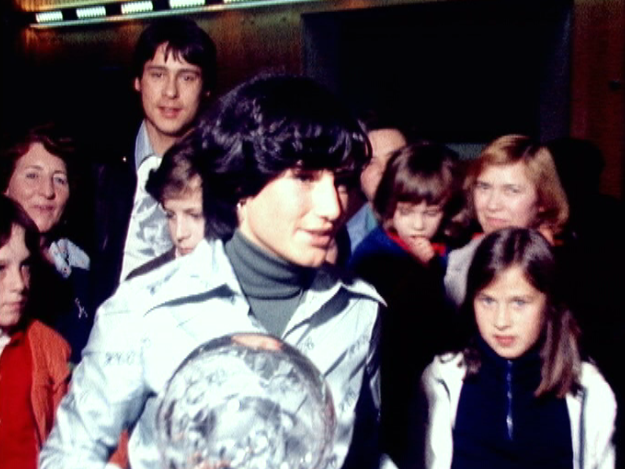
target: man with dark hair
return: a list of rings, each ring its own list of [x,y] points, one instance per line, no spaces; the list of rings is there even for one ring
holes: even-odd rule
[[[140,95],[144,117],[135,142],[134,155],[121,171],[111,168],[101,169],[97,177],[100,185],[96,224],[96,257],[93,262],[97,288],[95,295],[98,304],[109,296],[130,271],[171,249],[172,245],[167,229],[165,215],[158,203],[144,190],[149,172],[159,166],[164,153],[190,129],[203,100],[208,97],[215,83],[216,67],[216,49],[210,37],[193,21],[177,17],[157,20],[142,32],[136,47],[133,64],[134,88]]]
[[[371,115],[364,123],[372,149],[372,158],[360,174],[360,191],[365,200],[360,200],[361,206],[350,218],[346,223],[346,227],[349,237],[351,253],[353,254],[358,246],[370,232],[378,226],[378,221],[372,207],[373,200],[387,163],[393,153],[408,143],[407,139],[397,123]],[[359,197],[353,197],[354,202],[358,202]]]
[[[366,136],[355,118],[329,92],[306,78],[283,76],[260,77],[242,85],[222,99],[217,114],[201,120],[197,127],[186,137],[201,155],[207,240],[202,240],[192,253],[122,284],[113,297],[99,309],[98,318],[82,361],[73,374],[71,392],[61,405],[55,427],[42,452],[41,469],[99,469],[124,428],[131,428],[129,453],[132,469],[160,468],[155,431],[155,414],[169,379],[188,354],[205,342],[231,333],[266,332],[289,343],[307,356],[325,377],[334,401],[337,426],[333,436],[330,468],[368,469],[378,467],[381,461],[377,442],[379,383],[377,336],[379,307],[382,301],[373,288],[362,281],[342,276],[325,264],[326,254],[342,221],[348,187],[355,183],[368,155]],[[197,467],[217,467],[214,461],[197,460]],[[219,461],[219,467],[229,467],[230,461]]]
[[[145,117],[136,139],[135,154],[135,163],[137,171],[137,186],[125,244],[120,279],[124,279],[130,271],[166,252],[173,246],[166,226],[164,213],[158,203],[144,190],[148,172],[158,167],[165,151],[170,147],[191,127],[203,98],[208,96],[214,82],[215,68],[215,48],[208,35],[192,21],[179,18],[157,21],[146,29],[137,43],[134,62],[134,89],[140,93]]]

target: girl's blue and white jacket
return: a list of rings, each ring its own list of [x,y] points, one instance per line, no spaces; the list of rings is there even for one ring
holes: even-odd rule
[[[74,372],[70,391],[60,405],[55,426],[40,455],[40,469],[103,469],[124,428],[130,428],[129,457],[132,469],[156,469],[161,467],[155,432],[155,417],[160,395],[171,376],[188,354],[201,344],[218,337],[237,332],[266,331],[251,313],[221,241],[202,241],[192,254],[180,258],[153,271],[123,283],[114,295],[98,311],[95,325],[81,362]],[[341,280],[329,270],[321,268],[287,326],[281,338],[304,353],[325,376],[333,397],[337,418],[332,467],[342,467],[351,444],[355,426],[355,408],[362,388],[370,390],[374,413],[379,407],[379,379],[376,338],[378,310],[382,300],[371,286],[361,280]],[[362,385],[366,376],[368,388]]]
[[[615,465],[615,450],[612,438],[614,431],[616,412],[616,402],[612,390],[598,370],[592,364],[584,362],[581,369],[580,380],[581,389],[575,394],[570,393],[565,397],[571,425],[571,438],[573,450],[573,469],[613,469]],[[422,382],[428,403],[429,424],[426,437],[425,452],[427,469],[450,469],[453,455],[453,430],[459,401],[466,370],[462,354],[447,354],[436,357],[423,374]]]

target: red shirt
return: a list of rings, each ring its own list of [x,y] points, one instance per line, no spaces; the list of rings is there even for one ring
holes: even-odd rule
[[[395,233],[387,230],[385,232],[389,238],[410,254],[414,256],[409,245]],[[446,253],[446,245],[442,243],[431,242],[432,247],[436,255],[440,256],[444,256]]]
[[[0,359],[0,469],[36,469],[38,448],[36,423],[34,417],[31,404],[32,370],[32,359],[28,340],[24,332],[20,331],[13,334],[10,341],[1,352]]]

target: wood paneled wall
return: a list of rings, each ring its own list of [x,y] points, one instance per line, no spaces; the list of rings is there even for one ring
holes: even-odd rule
[[[599,145],[606,160],[606,168],[602,176],[602,189],[606,192],[622,198],[625,187],[625,168],[623,162],[625,151],[625,0],[575,0],[572,67],[571,136],[588,139]]]
[[[6,103],[1,112],[3,123],[11,121],[14,114],[26,113],[39,104],[48,106],[50,99],[36,93],[79,94],[77,113],[87,113],[89,103],[96,107],[108,105],[117,98],[92,87],[114,82],[120,87],[127,79],[128,86],[119,92],[133,104],[119,113],[122,120],[138,114],[127,71],[135,41],[146,24],[142,22],[124,22],[94,26],[44,30],[16,30],[14,44],[3,44],[2,50],[12,67],[12,76],[3,78],[2,102]],[[590,139],[598,145],[605,155],[607,165],[601,189],[620,198],[624,193],[625,113],[625,0],[574,0],[574,22],[572,42],[571,136]],[[197,15],[193,17],[215,40],[219,53],[218,93],[262,70],[277,69],[299,73],[302,69],[302,40],[301,15],[307,13],[417,3],[421,0],[339,0],[226,11]],[[15,95],[15,90],[37,90],[26,106],[20,106]],[[10,40],[4,32],[3,41]]]

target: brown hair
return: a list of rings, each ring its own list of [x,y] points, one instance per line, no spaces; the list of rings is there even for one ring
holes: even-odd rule
[[[38,143],[42,145],[46,151],[56,157],[60,158],[65,164],[67,169],[70,186],[70,193],[75,182],[73,178],[76,153],[76,149],[75,142],[58,127],[52,124],[47,124],[41,126],[33,127],[18,135],[0,150],[0,191],[6,191],[19,159],[27,153],[34,144]]]
[[[481,290],[488,286],[497,276],[510,267],[517,266],[521,268],[527,282],[546,296],[546,303],[542,335],[539,341],[540,354],[542,365],[541,371],[542,379],[535,392],[536,396],[552,393],[560,397],[577,388],[581,362],[578,344],[579,329],[572,314],[562,302],[556,267],[556,261],[551,246],[543,236],[534,230],[519,228],[506,228],[490,234],[483,239],[476,252],[468,273],[467,292],[462,308],[461,321],[463,325],[462,334],[465,339],[464,355],[467,366],[467,377],[476,374],[481,366],[481,356],[476,344],[479,333],[475,319],[474,300]]]
[[[398,203],[407,202],[418,204],[424,201],[428,205],[444,204],[445,217],[441,225],[441,229],[454,213],[449,209],[459,193],[459,169],[457,163],[457,155],[445,146],[427,141],[420,141],[405,146],[393,152],[389,160],[373,200],[373,208],[384,226],[392,218]]]
[[[79,191],[80,182],[79,180],[80,174],[77,148],[74,139],[67,134],[64,128],[51,123],[30,128],[18,134],[9,140],[0,150],[0,192],[4,193],[7,189],[16,167],[17,163],[31,148],[35,144],[40,143],[47,152],[63,161],[66,167],[67,172],[70,196],[59,223],[51,230],[50,239],[58,238],[67,227],[63,225],[66,220],[76,216],[76,201],[81,198],[76,196]]]
[[[532,228],[547,227],[555,234],[560,234],[568,219],[569,213],[569,208],[566,195],[560,181],[552,156],[548,149],[526,136],[520,135],[506,135],[498,138],[485,147],[478,158],[471,163],[465,182],[465,188],[470,205],[468,209],[475,219],[474,209],[472,205],[474,187],[477,179],[486,167],[510,165],[520,162],[524,164],[528,177],[535,187],[538,199],[538,203],[541,209]]]
[[[194,148],[190,140],[193,137],[189,135],[173,145],[164,155],[161,163],[157,169],[150,172],[146,185],[146,191],[156,200],[162,204],[165,199],[178,196],[186,191],[193,189],[192,183],[199,176],[201,182],[201,171],[199,158],[197,149]],[[202,189],[200,184],[197,189]]]
[[[26,246],[32,255],[36,255],[40,249],[39,242],[40,235],[36,225],[21,206],[21,205],[5,195],[0,194],[0,248],[7,244],[11,238],[14,226],[18,226],[24,229],[25,233],[25,242]]]

